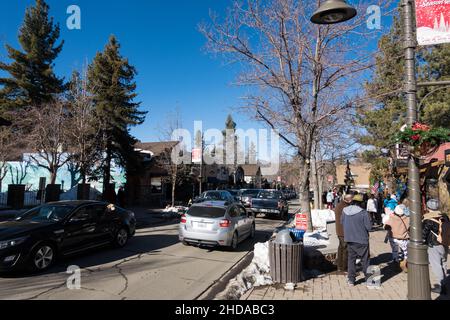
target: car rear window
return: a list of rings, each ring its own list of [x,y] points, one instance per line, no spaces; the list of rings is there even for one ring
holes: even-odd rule
[[[281,194],[280,192],[270,191],[263,191],[258,194],[257,198],[266,199],[276,199],[280,198]]]
[[[188,212],[187,214],[194,217],[211,218],[219,218],[225,216],[225,208],[209,207],[191,207]]]
[[[256,195],[261,191],[259,190],[247,190],[243,192],[242,195]]]

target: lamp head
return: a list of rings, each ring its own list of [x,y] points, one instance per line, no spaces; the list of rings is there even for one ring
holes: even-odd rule
[[[347,4],[345,0],[326,0],[316,11],[311,18],[311,22],[318,24],[334,24],[344,22],[349,20],[353,18],[357,15],[357,10],[351,6]]]

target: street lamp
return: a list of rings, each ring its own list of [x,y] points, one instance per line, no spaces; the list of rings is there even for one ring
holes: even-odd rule
[[[311,18],[311,22],[318,24],[334,24],[344,22],[349,20],[353,18],[357,15],[357,10],[351,6],[347,4],[345,0],[327,0],[318,8]]]

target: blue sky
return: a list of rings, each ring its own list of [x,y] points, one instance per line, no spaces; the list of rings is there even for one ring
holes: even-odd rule
[[[242,105],[241,97],[245,95],[247,89],[231,85],[238,73],[237,67],[223,64],[222,60],[214,58],[204,52],[205,39],[198,31],[198,23],[209,20],[210,9],[222,15],[232,1],[226,0],[130,0],[126,1],[112,0],[46,0],[50,7],[50,13],[61,26],[61,37],[65,42],[64,49],[56,61],[56,74],[68,78],[73,69],[80,70],[86,61],[90,62],[97,52],[102,50],[111,34],[115,34],[122,45],[121,51],[137,69],[138,100],[142,102],[142,108],[149,112],[145,124],[132,129],[132,134],[142,141],[158,141],[160,136],[157,128],[163,124],[167,113],[178,107],[182,113],[184,126],[192,132],[194,120],[202,120],[205,128],[223,128],[226,117],[231,112],[240,129],[259,128],[260,124],[248,120],[245,115],[233,113],[231,109]],[[18,30],[23,21],[25,8],[34,4],[34,0],[1,1],[0,9],[0,59],[6,60],[5,42],[19,49],[17,39]],[[70,30],[66,27],[67,7],[75,3],[81,8],[82,30]]]
[[[230,2],[226,0],[180,0],[176,1],[148,0],[109,1],[103,0],[47,0],[51,14],[61,27],[61,37],[65,42],[64,49],[56,61],[56,73],[67,78],[73,69],[80,69],[87,60],[91,61],[97,51],[101,51],[106,43],[110,34],[116,34],[122,46],[121,51],[138,70],[137,82],[139,96],[143,109],[149,111],[145,124],[133,129],[132,133],[141,141],[157,141],[160,135],[156,128],[164,122],[167,113],[178,106],[182,113],[184,126],[192,131],[194,120],[204,120],[204,128],[223,128],[226,116],[232,112],[231,108],[242,104],[240,98],[245,90],[231,85],[238,71],[232,67],[224,65],[220,59],[215,59],[203,51],[205,40],[196,28],[201,21],[207,21],[209,17],[209,8],[222,13]],[[17,35],[27,6],[34,4],[34,0],[15,0],[13,1],[2,1],[0,13],[0,59],[6,59],[5,42],[18,49]],[[75,3],[81,8],[82,20],[82,30],[70,30],[66,27],[67,7]],[[247,120],[245,116],[233,114],[238,126],[244,128],[255,127],[254,123]]]

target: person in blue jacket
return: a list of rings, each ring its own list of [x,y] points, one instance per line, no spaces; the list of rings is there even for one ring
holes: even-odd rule
[[[391,195],[391,196],[384,200],[384,207],[390,208],[393,212],[394,211],[398,204],[398,201],[396,195]]]

